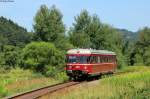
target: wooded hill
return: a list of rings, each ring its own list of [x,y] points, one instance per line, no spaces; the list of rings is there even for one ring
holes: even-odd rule
[[[30,35],[28,34],[26,29],[18,25],[11,20],[9,18],[9,20],[1,16],[0,19],[0,43],[3,43],[0,45],[5,44],[12,45],[16,46],[23,45],[29,42],[30,40]]]

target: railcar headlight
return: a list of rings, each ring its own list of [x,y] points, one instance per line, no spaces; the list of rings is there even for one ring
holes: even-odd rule
[[[84,69],[87,69],[87,66],[84,66]]]
[[[80,68],[80,66],[76,66],[76,68]]]

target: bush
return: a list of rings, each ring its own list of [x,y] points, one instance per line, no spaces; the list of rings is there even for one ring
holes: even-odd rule
[[[57,75],[58,69],[57,71],[56,67],[50,66],[46,66],[46,70],[45,75],[48,76],[55,77],[56,73]]]
[[[50,76],[56,79],[57,80],[61,81],[59,82],[64,82],[68,80],[68,76],[66,75],[65,71],[62,70],[64,69],[60,69],[56,67],[52,66],[46,66],[46,70],[45,75],[49,77]]]
[[[59,72],[61,73],[57,73],[55,77],[59,80],[61,81],[59,82],[64,82],[68,80],[68,77],[65,72]]]
[[[17,66],[19,62],[19,60],[20,54],[19,56],[20,52],[20,48],[10,45],[5,45],[4,47],[3,45],[3,50],[0,54],[0,58],[1,62],[0,60],[0,65],[4,67],[2,68],[8,69],[13,68]]]
[[[57,49],[56,48],[52,43],[42,42],[33,42],[25,46],[25,48],[23,50],[22,58],[22,62],[23,68],[29,68],[33,70],[38,72],[42,72],[44,74],[53,76],[54,75],[53,72],[55,72],[56,68],[55,70],[56,65],[58,68],[62,66],[59,64],[64,64],[64,54],[60,51]]]

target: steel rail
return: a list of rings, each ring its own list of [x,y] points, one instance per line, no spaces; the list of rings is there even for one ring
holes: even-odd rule
[[[67,82],[65,83],[61,83],[57,84],[44,87],[40,88],[30,91],[24,92],[25,93],[20,93],[16,95],[4,98],[5,99],[34,99],[42,96],[48,93],[51,93],[57,91],[61,89],[75,85],[82,83],[80,82]]]

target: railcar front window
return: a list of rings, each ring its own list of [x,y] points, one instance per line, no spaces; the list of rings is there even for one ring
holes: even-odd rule
[[[76,63],[77,61],[77,56],[68,56],[67,61],[69,63]]]
[[[78,62],[82,64],[87,63],[91,62],[90,61],[90,57],[88,56],[67,56],[67,62],[70,63],[77,63]]]

